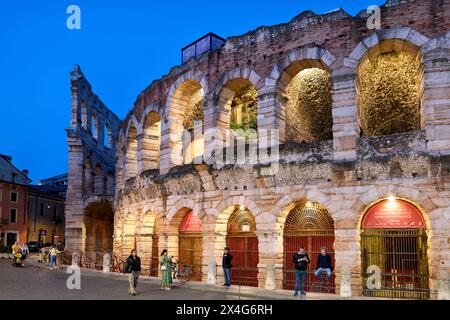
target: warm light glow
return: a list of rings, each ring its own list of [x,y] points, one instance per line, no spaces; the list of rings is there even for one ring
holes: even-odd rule
[[[395,197],[394,197],[390,196],[392,197],[388,197],[388,201],[390,202],[394,202],[398,199]]]
[[[240,206],[240,210],[243,211],[245,211],[246,208],[244,206]]]
[[[309,208],[313,207],[313,204],[311,202],[307,202],[306,205],[307,208]]]

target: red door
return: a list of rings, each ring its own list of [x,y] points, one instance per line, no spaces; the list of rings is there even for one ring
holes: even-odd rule
[[[334,293],[334,273],[328,286],[324,286],[314,275],[317,264],[317,259],[322,247],[323,246],[327,247],[327,251],[331,255],[334,267],[334,252],[333,247],[335,239],[334,235],[329,234],[327,235],[292,236],[285,236],[284,241],[284,270],[283,287],[288,290],[293,290],[295,286],[295,268],[292,259],[294,253],[298,252],[300,246],[304,246],[306,251],[308,254],[311,261],[308,267],[307,276],[305,286],[305,291],[320,292],[325,292]]]
[[[231,273],[231,279],[232,285],[237,285],[257,287],[258,285],[258,270],[257,266],[259,262],[258,249],[258,238],[255,236],[234,236],[230,235],[227,239],[227,244],[233,257],[232,263],[233,267]]]

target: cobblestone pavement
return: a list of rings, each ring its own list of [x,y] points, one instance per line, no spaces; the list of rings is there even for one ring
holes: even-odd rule
[[[134,300],[138,299],[145,300],[234,300],[239,298],[238,296],[222,291],[193,290],[186,287],[176,287],[171,291],[161,291],[157,281],[140,281],[138,288],[139,295],[136,297],[130,296],[127,292],[128,284],[127,280],[124,276],[110,275],[105,275],[88,271],[82,271],[81,284],[81,290],[68,290],[66,283],[69,275],[62,271],[57,271],[50,272],[46,266],[42,265],[28,265],[24,268],[13,268],[10,260],[0,260],[0,300],[10,299],[17,300],[46,300],[50,299],[55,300],[91,300],[95,299],[104,300]]]

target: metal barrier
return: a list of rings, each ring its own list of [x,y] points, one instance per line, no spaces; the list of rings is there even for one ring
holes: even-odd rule
[[[428,300],[438,292],[429,289],[429,281],[428,276],[413,274],[407,274],[394,272],[392,273],[381,273],[378,278],[379,283],[375,283],[374,279],[375,275],[374,273],[363,273],[358,275],[362,278],[362,296],[371,297],[395,299],[422,300]]]
[[[68,251],[66,250],[63,255],[63,265],[71,265],[75,264],[81,268],[84,268],[94,270],[103,271],[105,266],[103,259],[104,259],[105,254],[93,253],[88,253],[80,251]],[[126,260],[118,255],[111,255],[108,267],[110,272],[115,273],[123,273]],[[143,271],[141,271],[141,275],[145,275]],[[74,262],[74,258],[78,260]]]
[[[307,270],[306,274],[305,285],[305,291],[312,292],[334,294],[336,293],[335,273],[333,272],[328,282],[326,278],[326,273],[323,272],[319,277],[315,277],[315,271]],[[293,277],[285,278],[283,280],[283,288],[287,290],[294,290],[296,284],[295,281],[295,271],[289,271],[294,274]]]

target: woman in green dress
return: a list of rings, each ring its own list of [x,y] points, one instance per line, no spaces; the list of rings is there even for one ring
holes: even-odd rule
[[[164,249],[161,254],[162,258],[162,260],[160,266],[162,275],[161,288],[163,290],[171,290],[170,285],[172,282],[171,269],[172,257],[168,256],[168,250]]]

